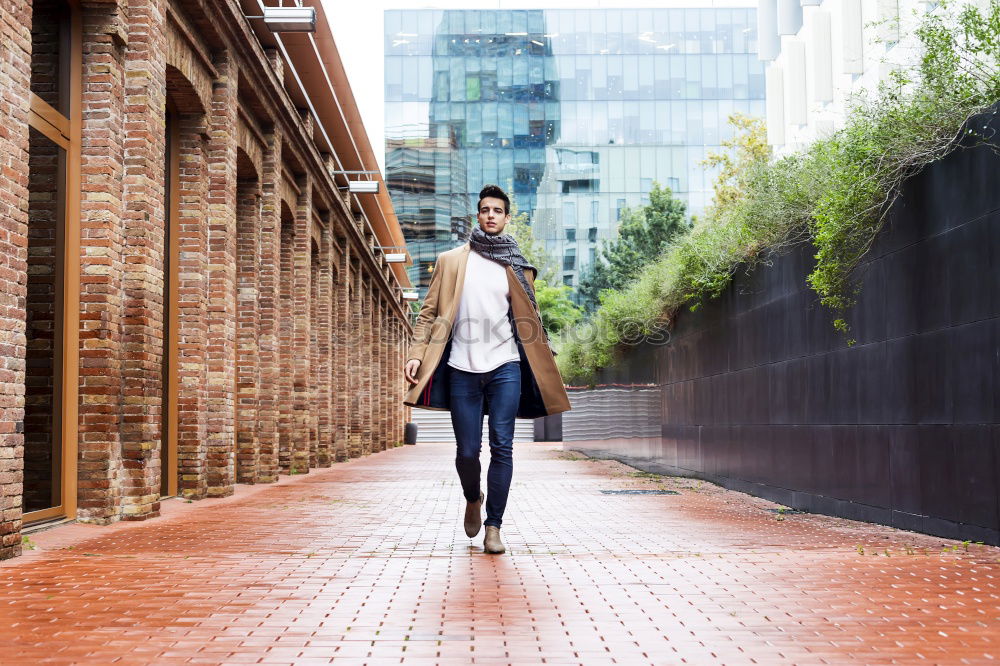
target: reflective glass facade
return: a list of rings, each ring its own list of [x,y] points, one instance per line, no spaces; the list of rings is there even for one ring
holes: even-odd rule
[[[410,275],[414,284],[426,287],[435,255],[462,242],[470,226],[478,192],[484,183],[496,183],[513,193],[518,209],[528,212],[537,237],[545,242],[566,283],[574,286],[602,240],[614,236],[622,209],[646,203],[654,180],[672,188],[696,215],[710,198],[712,177],[698,163],[730,134],[725,118],[734,111],[761,117],[764,112],[763,66],[756,56],[756,18],[754,9],[722,9],[466,10],[390,10],[385,13],[386,170],[389,187],[415,262]]]

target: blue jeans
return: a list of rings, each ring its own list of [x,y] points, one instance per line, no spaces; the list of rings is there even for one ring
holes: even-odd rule
[[[472,502],[479,501],[481,467],[479,458],[482,444],[482,429],[485,398],[489,411],[489,441],[491,457],[487,475],[486,519],[483,525],[500,527],[507,500],[513,472],[512,464],[514,421],[520,398],[521,373],[519,361],[510,361],[486,373],[474,373],[450,368],[450,412],[457,444],[456,467],[466,500]]]

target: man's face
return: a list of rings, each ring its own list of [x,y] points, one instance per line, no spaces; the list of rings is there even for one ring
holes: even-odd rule
[[[510,219],[510,214],[505,211],[505,204],[503,200],[495,197],[486,197],[481,200],[477,217],[481,229],[488,234],[501,234]]]

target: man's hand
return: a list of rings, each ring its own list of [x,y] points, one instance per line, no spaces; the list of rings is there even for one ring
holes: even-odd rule
[[[421,364],[420,359],[409,359],[404,366],[404,375],[407,381],[412,384],[416,384],[417,382],[416,374]]]

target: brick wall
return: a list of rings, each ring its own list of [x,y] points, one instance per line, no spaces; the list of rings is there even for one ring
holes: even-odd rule
[[[260,183],[254,170],[239,171],[236,211],[237,225],[237,360],[236,412],[237,481],[241,483],[256,483],[263,472],[259,428],[262,410],[259,401],[261,378],[260,321],[258,307],[260,293],[257,266],[260,249]]]
[[[125,160],[125,106],[126,46],[121,29],[122,16],[116,4],[95,5],[83,14],[82,58],[83,76],[80,225],[80,381],[78,457],[78,520],[105,524],[118,519],[121,501],[122,439],[121,407],[124,391],[122,359],[123,300],[122,283],[126,268],[124,196]]]
[[[0,53],[0,513],[0,559],[20,555],[21,502],[24,444],[21,425],[24,414],[25,299],[26,294],[28,147],[27,103],[29,92],[31,36],[30,31],[30,9],[26,2],[0,3],[0,32],[3,36],[4,49]]]
[[[281,175],[281,134],[273,132],[266,137],[267,144],[262,165],[262,198],[260,204],[260,239],[259,258],[256,262],[258,325],[260,380],[257,438],[260,448],[259,482],[272,482],[279,477],[279,423],[280,399],[279,389],[281,385],[279,321],[281,321],[280,308],[280,273],[281,221],[280,181]]]
[[[82,77],[80,167],[79,423],[76,519],[95,523],[156,518],[171,453],[164,432],[168,405],[176,405],[177,494],[194,500],[232,494],[236,483],[262,483],[396,445],[402,432],[400,361],[408,324],[385,265],[376,260],[350,206],[326,172],[334,160],[317,152],[311,118],[299,114],[283,89],[281,60],[252,41],[232,38],[246,28],[236,0],[202,5],[200,10],[168,0],[113,0],[85,4],[82,10]],[[14,2],[0,7],[0,190],[0,559],[20,554],[21,509],[45,505],[48,443],[54,434],[53,351],[56,347],[56,196],[33,200],[29,242],[27,193],[29,166],[36,192],[52,181],[53,158],[38,145],[31,151],[26,113],[32,53],[31,2]],[[176,136],[175,210],[168,216],[168,130]],[[52,40],[39,28],[34,39],[40,69]],[[26,460],[24,428],[33,476],[22,486]],[[176,393],[166,384],[171,363],[176,366]],[[176,254],[171,250],[167,230],[172,216]],[[32,373],[25,378],[26,346],[30,348]],[[175,329],[176,351],[166,343]],[[24,414],[26,385],[31,409]]]
[[[122,500],[117,510],[124,518],[141,519],[159,515],[160,458],[159,454],[162,392],[164,211],[164,161],[165,140],[163,111],[165,100],[165,0],[129,0],[123,88],[124,111],[122,216],[123,252],[121,283],[121,353],[122,388],[119,396],[121,451],[120,485]]]

